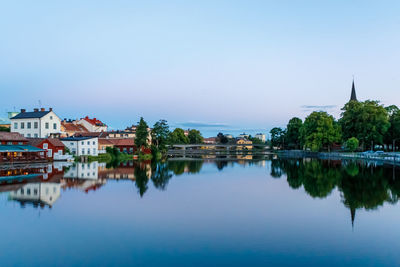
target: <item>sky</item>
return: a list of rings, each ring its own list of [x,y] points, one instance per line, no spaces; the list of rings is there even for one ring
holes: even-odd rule
[[[360,100],[375,99],[385,105],[400,104],[399,86],[400,42],[400,1],[306,1],[250,1],[217,0],[187,1],[74,1],[23,1],[0,1],[0,118],[8,111],[51,106],[60,118],[96,117],[109,125],[110,129],[122,129],[137,122],[141,116],[151,125],[159,119],[166,119],[172,127],[199,128],[206,137],[220,132],[237,134],[244,131],[250,133],[267,132],[274,126],[284,127],[294,115],[303,119],[314,110],[324,110],[338,118],[342,107],[350,98],[352,78],[354,74],[357,96]]]

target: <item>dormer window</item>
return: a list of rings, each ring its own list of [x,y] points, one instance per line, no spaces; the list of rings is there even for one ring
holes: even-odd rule
[[[53,116],[50,116],[50,120],[54,119],[53,118]]]

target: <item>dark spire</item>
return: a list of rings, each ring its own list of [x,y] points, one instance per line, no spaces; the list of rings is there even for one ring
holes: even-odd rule
[[[355,87],[354,83],[354,79],[353,77],[352,88],[350,101],[357,101]]]
[[[351,215],[352,227],[354,230],[354,222],[356,213],[356,209],[352,207],[350,207]]]

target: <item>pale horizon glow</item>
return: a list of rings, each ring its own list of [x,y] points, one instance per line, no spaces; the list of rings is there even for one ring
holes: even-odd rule
[[[0,27],[2,32],[0,75],[0,117],[4,117],[6,112],[23,108],[30,110],[39,106],[39,100],[44,108],[52,107],[61,118],[96,117],[107,123],[111,129],[122,129],[137,122],[142,115],[150,125],[159,119],[166,119],[172,127],[198,128],[208,137],[220,131],[236,134],[245,131],[250,133],[261,132],[267,133],[274,126],[284,127],[289,119],[295,116],[303,118],[314,110],[324,110],[338,118],[340,110],[350,97],[352,77],[355,77],[357,96],[360,100],[375,99],[386,105],[400,105],[398,65],[400,61],[399,1],[211,1],[151,1],[70,1],[66,2],[44,1],[14,1],[2,3],[0,11]]]

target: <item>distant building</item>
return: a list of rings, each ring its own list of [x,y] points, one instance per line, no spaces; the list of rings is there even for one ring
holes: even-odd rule
[[[59,136],[61,133],[61,121],[59,117],[55,114],[51,108],[47,111],[43,108],[39,109],[41,110],[35,108],[33,112],[27,112],[22,108],[20,113],[10,119],[11,123],[11,132],[17,132],[21,134],[25,137],[46,138],[52,136]]]
[[[243,133],[239,135],[238,138],[247,139],[248,139],[250,135],[245,133]]]
[[[98,154],[98,138],[96,137],[69,137],[65,138],[60,139],[62,143],[66,146],[73,155],[80,156],[86,156],[90,155],[93,156],[97,156]]]
[[[204,138],[203,141],[205,144],[216,144],[216,139],[218,138],[214,137],[210,137],[208,138]]]
[[[64,145],[59,139],[51,138],[29,138],[28,140],[28,144],[46,151],[46,155],[47,159],[52,160],[61,160],[61,159],[63,155],[65,146]]]
[[[77,124],[83,125],[89,132],[107,132],[108,127],[106,124],[95,118],[91,119],[87,116],[86,117],[81,119],[78,122],[77,120]]]
[[[0,127],[6,128],[10,129],[11,127],[11,122],[10,118],[11,118],[17,115],[19,113],[17,112],[8,112],[8,117],[6,118],[0,118]]]
[[[112,140],[104,138],[99,138],[98,141],[98,153],[101,154],[106,153],[107,148],[113,148],[114,146],[114,142],[113,144]]]
[[[266,142],[266,135],[261,133],[257,133],[255,136],[255,138],[259,139],[260,140],[264,143]]]
[[[358,101],[356,95],[354,80],[353,78],[352,87],[350,101]]]
[[[239,145],[244,145],[242,146],[238,146],[237,149],[240,150],[244,149],[251,150],[253,146],[252,145],[252,141],[242,138],[238,138],[236,141],[236,144]]]
[[[61,136],[64,137],[69,137],[74,136],[77,134],[85,133],[89,132],[87,128],[82,125],[77,123],[77,121],[72,120],[68,120],[64,119],[61,123]]]

